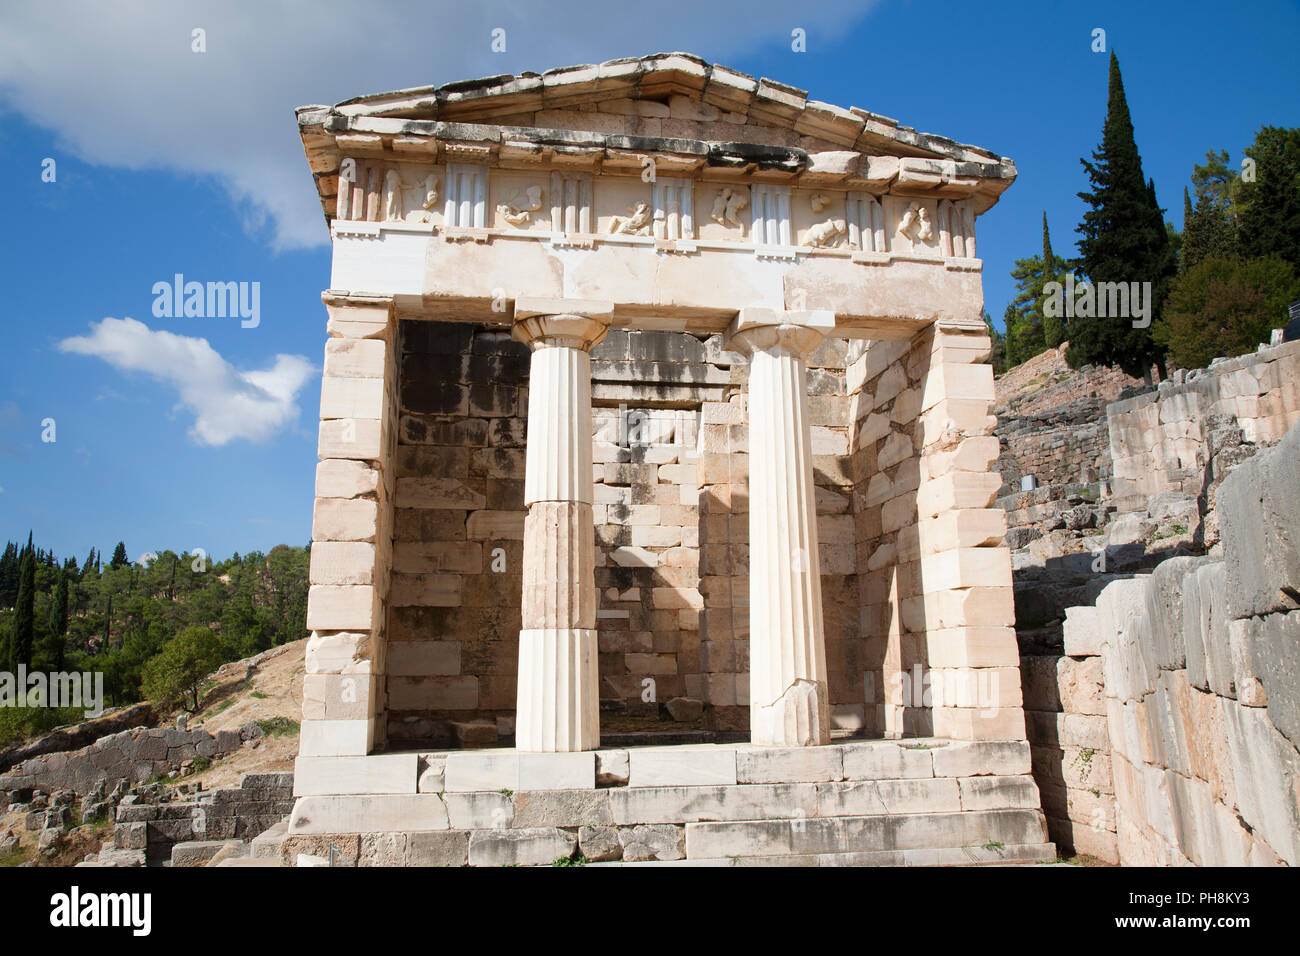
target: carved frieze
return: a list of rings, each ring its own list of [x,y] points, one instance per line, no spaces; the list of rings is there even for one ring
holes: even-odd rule
[[[541,209],[543,202],[543,191],[541,186],[533,185],[525,188],[521,193],[516,193],[509,202],[499,203],[496,207],[498,214],[510,225],[516,227],[523,227],[530,223],[532,213]]]
[[[745,231],[745,223],[741,213],[748,208],[750,200],[749,191],[742,186],[732,185],[718,189],[713,200],[710,219],[717,224],[737,228],[743,237]]]
[[[654,213],[649,203],[645,202],[639,202],[629,208],[626,216],[615,215],[611,219],[609,230],[610,234],[618,234],[644,236],[649,236]]]
[[[542,233],[554,240],[591,247],[601,236],[654,238],[660,251],[695,252],[696,241],[741,243],[753,247],[761,257],[792,257],[815,250],[849,254],[857,262],[886,264],[893,258],[975,260],[975,206],[972,200],[941,197],[923,198],[838,189],[832,183],[810,189],[770,183],[709,182],[687,177],[659,177],[649,183],[635,176],[599,176],[590,172],[553,168],[549,173],[502,169],[484,162],[450,162],[445,165],[345,157],[339,172],[336,217],[342,221],[423,225],[443,230],[451,238],[464,238],[471,229],[474,238],[485,242],[493,229]],[[978,268],[978,263],[949,262],[949,268]],[[696,202],[708,213],[696,220]],[[448,158],[465,154],[447,147]]]

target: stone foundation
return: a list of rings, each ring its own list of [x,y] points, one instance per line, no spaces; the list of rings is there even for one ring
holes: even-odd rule
[[[1051,861],[1053,857],[1025,742],[966,742],[918,739],[905,741],[854,741],[813,748],[764,748],[748,744],[634,748],[563,754],[534,754],[505,751],[388,754],[361,758],[299,758],[295,775],[296,805],[282,849],[282,862],[293,866],[300,854],[323,856],[332,842],[350,865],[544,865],[581,855],[587,862],[649,862],[710,865],[956,865]]]

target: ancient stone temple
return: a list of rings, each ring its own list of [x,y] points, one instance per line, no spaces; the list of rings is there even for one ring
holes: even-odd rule
[[[358,862],[546,862],[579,851],[589,860],[856,855],[859,862],[955,862],[1051,856],[1027,759],[1004,512],[991,507],[999,481],[975,223],[1016,177],[1011,160],[680,53],[374,95],[298,111],[299,129],[333,239],[314,521],[307,671],[292,841],[309,854],[329,842]],[[601,739],[602,718],[621,729],[662,718],[711,736],[697,746],[657,746],[643,737]]]

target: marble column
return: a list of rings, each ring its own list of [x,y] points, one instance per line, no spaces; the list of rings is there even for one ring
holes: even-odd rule
[[[581,300],[517,298],[512,336],[531,347],[525,487],[526,516],[522,567],[523,589],[516,723],[516,748],[525,751],[564,752],[591,750],[599,747],[599,708],[594,551],[590,349],[605,336],[612,313],[612,303]]]
[[[813,473],[804,358],[835,325],[831,312],[785,312],[766,309],[742,309],[729,334],[730,348],[750,354],[748,390],[749,445],[750,683],[751,741],[767,746],[810,746],[830,743],[829,711]]]

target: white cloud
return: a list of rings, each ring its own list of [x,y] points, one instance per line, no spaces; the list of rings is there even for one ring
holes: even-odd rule
[[[238,371],[203,339],[154,330],[132,318],[106,318],[91,326],[91,335],[66,338],[58,344],[60,351],[99,357],[120,371],[144,373],[177,389],[179,404],[196,416],[189,435],[201,445],[220,446],[237,439],[264,441],[298,416],[297,394],[318,370],[303,356],[278,354],[269,369]]]
[[[39,3],[7,4],[0,25],[0,102],[56,134],[62,147],[87,162],[136,170],[164,169],[215,177],[237,203],[249,228],[270,225],[272,242],[280,249],[322,244],[328,237],[294,125],[295,106],[335,102],[361,94],[671,50],[687,50],[721,63],[766,44],[788,49],[792,28],[808,31],[811,58],[820,38],[839,35],[878,0],[837,0],[794,8],[782,0],[711,3],[663,0],[656,4],[609,4],[593,7],[588,0],[465,4],[448,0],[404,0],[213,4],[191,0],[98,6],[45,0]],[[507,53],[494,55],[489,48],[491,30],[499,26],[507,30]],[[206,53],[191,52],[191,32],[197,27],[206,30]]]

